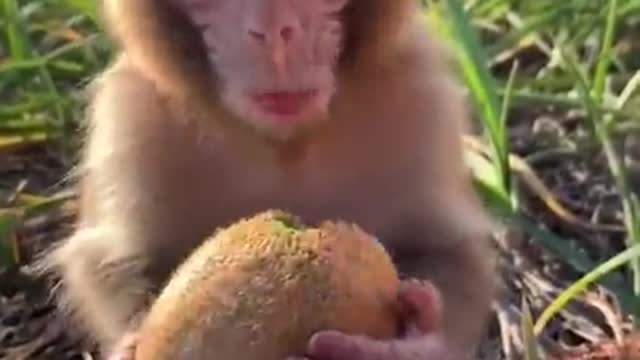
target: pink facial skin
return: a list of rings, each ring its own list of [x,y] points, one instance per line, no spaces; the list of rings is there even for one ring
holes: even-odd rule
[[[339,14],[350,0],[172,0],[183,9],[191,20],[202,32],[203,42],[208,50],[211,63],[221,84],[223,101],[231,112],[260,128],[290,130],[325,115],[334,91],[336,61],[340,53],[343,36],[343,29]]]

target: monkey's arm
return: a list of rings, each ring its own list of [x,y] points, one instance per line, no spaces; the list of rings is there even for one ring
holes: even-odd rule
[[[352,337],[342,337],[353,341],[342,344],[363,353],[362,359],[440,359],[438,347],[448,348],[453,356],[453,351],[471,352],[479,341],[487,319],[494,294],[494,279],[490,241],[492,224],[477,201],[464,161],[460,136],[466,125],[466,109],[455,88],[449,81],[437,75],[445,73],[439,65],[428,69],[418,67],[417,73],[433,74],[430,78],[417,85],[410,77],[404,84],[414,90],[414,102],[410,96],[405,102],[392,99],[384,104],[397,108],[409,119],[416,118],[406,130],[429,135],[414,143],[406,157],[400,156],[397,161],[406,161],[408,170],[397,178],[407,179],[402,185],[407,198],[406,212],[400,216],[395,227],[380,235],[392,254],[401,273],[410,278],[423,279],[432,282],[442,296],[442,324],[438,330],[431,329],[420,337],[393,340],[385,345]],[[322,360],[340,359],[331,355],[330,349],[313,359]],[[383,356],[378,352],[381,348],[391,351]],[[431,311],[427,308],[415,311]],[[368,349],[365,344],[372,344]]]
[[[409,276],[427,280],[432,282],[442,295],[442,331],[444,336],[451,345],[468,351],[477,345],[484,329],[484,325],[488,317],[494,294],[494,278],[488,245],[485,238],[478,236],[477,238],[461,241],[453,241],[449,244],[441,243],[431,247],[418,256],[407,256],[400,265],[402,271]]]
[[[80,180],[80,204],[78,225],[73,234],[52,249],[36,266],[43,272],[52,272],[61,278],[56,290],[61,310],[76,321],[79,328],[86,332],[104,348],[116,342],[128,328],[130,322],[146,302],[151,285],[145,273],[145,268],[149,259],[148,250],[155,235],[154,224],[149,222],[145,210],[154,206],[152,197],[144,186],[143,178],[149,175],[147,167],[140,165],[146,162],[139,158],[150,152],[142,149],[153,135],[151,125],[154,116],[159,116],[161,111],[154,100],[153,89],[132,72],[121,66],[117,65],[94,83],[91,105],[88,117],[89,125],[83,157],[79,170]]]

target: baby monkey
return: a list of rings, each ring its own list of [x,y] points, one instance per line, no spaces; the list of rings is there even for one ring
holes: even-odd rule
[[[102,0],[105,25],[122,54],[93,84],[85,147],[80,167],[80,212],[76,232],[56,246],[39,265],[60,275],[59,303],[107,353],[130,332],[177,265],[215,229],[268,208],[279,208],[300,216],[307,224],[335,218],[357,224],[383,241],[399,270],[408,278],[427,279],[441,296],[441,326],[430,330],[417,326],[412,336],[382,343],[330,331],[318,334],[310,343],[317,360],[344,359],[441,359],[436,348],[468,352],[477,344],[489,313],[494,287],[488,240],[490,225],[476,199],[463,160],[461,136],[467,116],[463,101],[452,84],[443,49],[436,45],[417,18],[419,7],[415,0]],[[415,296],[434,296],[430,286],[415,290]],[[417,317],[433,308],[416,306]]]

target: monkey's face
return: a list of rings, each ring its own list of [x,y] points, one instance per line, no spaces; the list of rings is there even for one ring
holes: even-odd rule
[[[260,128],[286,132],[321,118],[327,113],[334,90],[335,80],[335,67],[340,53],[343,36],[343,25],[339,16],[349,0],[173,0],[179,2],[195,26],[200,30],[210,63],[215,70],[216,79],[220,85],[222,100],[229,109],[243,119]]]

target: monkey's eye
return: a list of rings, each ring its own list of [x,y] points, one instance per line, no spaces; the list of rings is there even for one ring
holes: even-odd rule
[[[249,35],[254,39],[259,42],[264,42],[266,39],[266,34],[252,29],[249,29],[248,32]]]
[[[188,12],[192,12],[209,11],[214,8],[214,1],[210,0],[173,0],[176,2],[181,2]]]
[[[350,0],[325,0],[325,10],[326,10],[330,13],[340,13],[342,12],[349,1]]]
[[[325,14],[325,15],[329,20],[333,20],[338,21],[342,19],[343,11],[342,9],[336,9],[338,10],[327,11]]]
[[[333,36],[338,36],[341,34],[343,27],[342,28],[342,23],[338,20],[331,20],[327,22],[325,29],[326,33]]]

